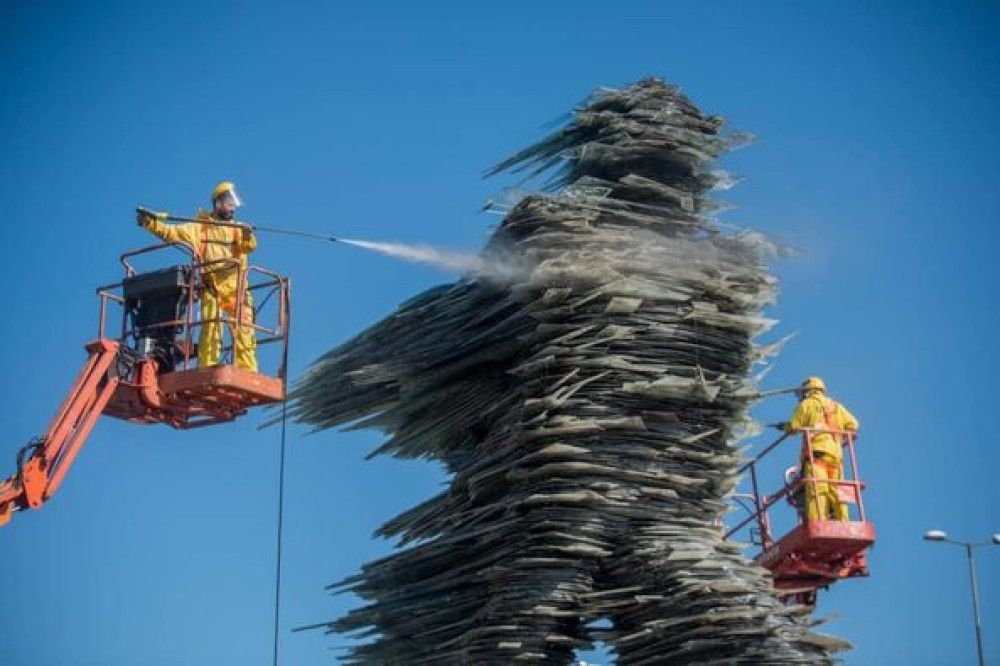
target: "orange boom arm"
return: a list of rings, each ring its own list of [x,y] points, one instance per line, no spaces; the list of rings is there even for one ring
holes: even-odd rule
[[[102,338],[87,344],[88,359],[72,387],[68,396],[59,409],[42,438],[34,440],[22,449],[18,457],[18,469],[16,474],[0,484],[0,525],[6,524],[16,510],[37,509],[55,493],[96,422],[113,395],[119,383],[119,379],[110,375],[109,371],[117,355],[119,342]]]

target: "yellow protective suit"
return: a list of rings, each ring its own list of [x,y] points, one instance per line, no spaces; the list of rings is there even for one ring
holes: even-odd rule
[[[847,505],[838,497],[836,484],[824,483],[823,480],[840,481],[843,477],[843,457],[841,437],[823,432],[812,435],[813,462],[809,460],[807,443],[804,434],[801,456],[803,478],[816,478],[817,483],[806,483],[806,520],[829,519],[847,521],[849,517]],[[785,428],[788,433],[808,428],[828,430],[857,431],[859,425],[857,420],[847,409],[818,390],[808,392],[799,404]]]
[[[253,322],[253,306],[251,292],[245,291],[240,323],[233,324],[236,315],[237,293],[240,274],[246,275],[247,256],[256,249],[257,239],[252,233],[245,237],[241,229],[194,222],[172,225],[154,219],[147,219],[142,226],[166,242],[182,243],[190,247],[198,259],[203,263],[236,258],[239,268],[231,264],[208,266],[203,276],[204,288],[201,295],[201,324],[198,347],[198,361],[200,368],[219,364],[222,345],[222,315],[228,315],[230,328],[233,332],[235,365],[257,372],[256,337]],[[199,211],[197,217],[211,223],[211,217],[206,211]]]

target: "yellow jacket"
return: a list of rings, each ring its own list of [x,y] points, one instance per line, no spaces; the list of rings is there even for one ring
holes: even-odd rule
[[[807,428],[834,430],[857,431],[859,424],[855,417],[839,403],[825,396],[819,391],[812,391],[802,399],[785,428],[785,432],[792,432]],[[814,453],[821,453],[831,456],[838,461],[842,460],[842,451],[841,438],[825,433],[820,433],[812,435],[812,446]],[[803,439],[803,459],[808,455]]]
[[[194,222],[172,225],[151,218],[144,225],[150,232],[167,242],[184,244],[191,248],[197,258],[202,262],[210,262],[227,259],[238,259],[239,271],[245,273],[248,263],[247,256],[256,249],[257,243],[255,235],[251,233],[245,239],[241,229]],[[238,272],[234,266],[220,265],[206,269],[203,282],[223,301],[235,298],[238,285]],[[208,222],[214,221],[206,211],[199,210],[197,217]]]

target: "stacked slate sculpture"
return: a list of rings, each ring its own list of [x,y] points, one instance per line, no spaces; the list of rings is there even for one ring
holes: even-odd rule
[[[723,540],[720,524],[741,458],[733,443],[751,424],[748,412],[756,387],[749,374],[772,350],[751,341],[773,323],[760,314],[777,292],[764,264],[771,245],[758,233],[725,233],[713,219],[707,192],[727,179],[712,163],[739,138],[720,133],[721,119],[704,115],[673,86],[647,79],[626,89],[598,91],[561,130],[495,167],[550,174],[549,195],[528,195],[511,209],[483,252],[484,266],[505,266],[429,290],[356,338],[318,359],[292,393],[295,418],[321,429],[343,425],[384,430],[390,437],[374,454],[441,460],[453,474],[448,490],[386,523],[377,534],[400,539],[400,549],[335,587],[359,594],[367,604],[328,626],[369,640],[350,649],[348,664],[570,664],[574,650],[604,639],[622,664],[755,663],[825,663],[844,643],[811,632],[806,608],[787,608],[776,600],[767,572],[741,557],[741,545]],[[611,622],[600,630],[587,625],[603,617]]]

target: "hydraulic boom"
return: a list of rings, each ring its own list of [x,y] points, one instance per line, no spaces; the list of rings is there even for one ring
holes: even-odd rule
[[[19,452],[17,473],[0,484],[0,525],[6,524],[16,510],[37,509],[56,492],[84,442],[118,386],[120,380],[111,371],[119,349],[119,343],[108,339],[99,339],[85,345],[89,355],[66,400],[59,409],[42,437],[33,440]]]

